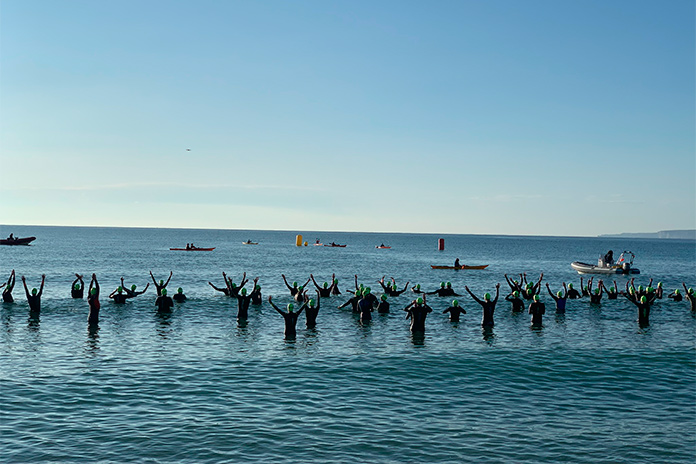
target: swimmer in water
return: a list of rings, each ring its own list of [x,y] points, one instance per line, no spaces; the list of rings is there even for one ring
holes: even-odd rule
[[[529,306],[529,314],[532,314],[531,323],[532,327],[542,327],[542,322],[543,316],[545,313],[545,303],[541,302],[538,294],[534,294],[533,301]]]
[[[618,287],[615,280],[614,282],[614,286],[607,288],[602,281],[600,281],[600,285],[605,293],[607,294],[607,299],[612,300],[616,300],[618,297],[619,293],[617,290]]]
[[[285,324],[285,331],[284,331],[286,339],[294,339],[296,336],[296,324],[299,316],[305,307],[302,307],[296,314],[294,311],[294,304],[287,304],[287,312],[283,311],[275,305],[272,301],[272,297],[270,295],[268,299],[271,306],[284,318]]]
[[[330,286],[327,281],[323,283],[323,286],[319,286],[313,275],[314,274],[310,274],[310,278],[319,293],[321,298],[327,298],[331,296],[335,283],[334,284],[335,278],[335,274],[332,275],[332,283]]]
[[[568,299],[579,299],[582,297],[580,293],[575,289],[573,288],[573,284],[571,283],[567,285],[568,291]],[[565,282],[564,285],[565,287]]]
[[[664,290],[663,289],[662,282],[658,282],[656,290],[656,296],[658,299],[662,299]]]
[[[123,293],[124,288],[120,286],[110,294],[107,296],[111,299],[113,299],[114,303],[119,304],[125,304],[128,297],[128,295]]]
[[[674,292],[668,295],[667,298],[672,299],[676,302],[678,302],[682,301],[683,297],[682,296],[679,289],[675,289]]]
[[[465,286],[465,289],[470,295],[482,308],[483,312],[483,316],[481,325],[485,328],[492,328],[494,325],[494,321],[493,317],[495,309],[496,304],[499,296],[499,291],[500,285],[499,282],[496,286],[496,294],[495,299],[491,300],[491,296],[488,292],[484,296],[484,300],[479,299],[469,290],[468,286]]]
[[[512,306],[512,312],[516,313],[523,312],[524,308],[524,302],[519,296],[519,290],[514,290],[511,294],[505,297],[505,300],[511,302]]]
[[[421,294],[425,293],[421,290],[421,288],[420,284],[415,284],[411,289],[412,292],[417,294]]]
[[[238,287],[233,281],[232,278],[227,277],[227,275],[223,273],[225,278],[228,291],[230,297],[236,298],[239,294],[239,293],[244,287],[248,281],[246,276],[246,272],[244,272],[240,283]]]
[[[71,289],[71,298],[77,298],[82,299],[84,295],[84,282],[82,278],[84,276],[75,273],[76,279],[73,281]]]
[[[432,312],[432,308],[426,304],[425,295],[423,297],[419,297],[402,310],[407,311],[406,319],[411,319],[410,328],[411,333],[425,333],[425,323],[428,313]]]
[[[174,305],[171,297],[167,296],[167,290],[164,288],[161,289],[161,295],[156,298],[155,305],[159,313],[167,313],[171,312]]]
[[[237,320],[248,320],[248,309],[250,305],[251,301],[251,296],[247,294],[247,289],[243,288],[240,293],[235,296],[238,302],[238,309]]]
[[[21,277],[24,286],[25,292],[31,313],[39,313],[41,306],[41,297],[44,286],[45,280],[45,274],[42,274],[42,278],[39,290],[35,288],[32,289],[31,294],[26,284],[26,280],[24,276]]]
[[[441,281],[440,288],[432,292],[428,292],[425,294],[435,294],[440,297],[453,296],[463,296],[456,293],[452,288],[450,282],[445,283]]]
[[[385,276],[383,276],[382,279],[377,281],[382,287],[385,293],[389,296],[395,297],[400,295],[406,291],[410,282],[407,282],[402,290],[397,289],[396,283],[394,278],[391,279],[391,286],[388,282],[386,287],[384,283]]]
[[[387,295],[382,295],[376,309],[379,314],[388,314],[390,311],[390,303],[387,301],[388,299]]]
[[[15,270],[13,269],[8,279],[5,287],[2,293],[3,302],[8,303],[13,303],[14,301],[12,294],[13,289],[15,284]]]
[[[136,291],[137,287],[135,284],[133,285],[129,288],[125,285],[123,276],[122,278],[121,276],[120,283],[121,281],[121,286],[129,298],[133,298],[137,296],[141,295],[145,293],[149,287],[149,283],[147,283],[143,291]]]
[[[258,278],[254,281],[255,283],[254,288],[251,293],[250,295],[251,299],[251,304],[254,305],[261,305],[262,303],[262,299],[261,286],[257,284]]]
[[[357,313],[358,311],[358,303],[362,297],[360,293],[356,291],[356,294],[354,295],[347,301],[343,304],[339,306],[338,305],[338,309],[342,309],[350,305],[353,313]]]
[[[179,287],[176,294],[172,297],[173,301],[177,302],[178,303],[184,302],[187,298],[185,294],[183,292],[183,288]]]
[[[580,285],[581,289],[582,297],[588,297],[590,296],[590,292],[589,291],[588,286],[584,285],[583,282],[583,277],[580,277]],[[591,277],[590,280],[592,280]]]
[[[692,312],[696,311],[696,295],[695,297],[693,288],[687,288],[685,283],[681,283],[685,291],[685,295],[688,300],[690,304],[690,308]]]
[[[300,291],[300,287],[304,289],[311,279],[311,277],[307,279],[307,280],[303,285],[299,286],[298,287],[298,282],[295,281],[291,287],[284,274],[282,274],[282,277],[286,286],[290,292],[291,296],[295,297],[298,292]]]
[[[98,324],[99,320],[100,305],[99,298],[100,288],[95,274],[93,273],[89,287],[87,301],[89,306],[88,325],[94,325]]]
[[[534,295],[540,294],[541,284],[543,277],[544,273],[541,273],[539,279],[536,284],[530,282],[526,282],[526,273],[523,274],[525,283],[525,287],[522,289],[521,293],[523,298],[529,300],[533,299]]]
[[[625,295],[626,298],[635,305],[638,309],[638,319],[639,325],[644,326],[649,325],[650,305],[646,296],[641,296],[638,300],[630,295]]]
[[[556,307],[556,314],[564,314],[566,309],[566,304],[568,297],[569,292],[565,282],[561,285],[563,285],[564,292],[559,291],[555,294],[552,292],[548,283],[546,283],[546,287],[548,292],[550,296],[554,299]]]
[[[449,313],[449,318],[450,322],[459,322],[460,318],[460,314],[466,314],[466,310],[459,306],[459,302],[456,299],[452,301],[452,305],[448,308],[443,311],[443,314]]]
[[[225,272],[222,272],[223,278],[225,283],[225,287],[224,288],[220,288],[216,287],[213,283],[209,281],[208,283],[211,287],[217,291],[221,292],[227,296],[230,296],[230,290],[229,290],[227,277]]]
[[[321,298],[319,290],[316,291],[317,294],[316,303],[314,299],[309,299],[307,303],[303,306],[305,311],[306,321],[306,329],[314,329],[316,326],[316,321],[320,308],[320,304]]]
[[[170,270],[170,274],[166,282],[162,280],[159,281],[159,284],[156,280],[152,272],[150,270],[150,275],[154,284],[156,288],[157,294],[158,296],[162,296],[162,290],[166,289],[166,288],[170,281],[173,274]]]
[[[371,295],[369,288],[365,288],[362,298],[360,298],[357,304],[357,309],[360,314],[360,323],[366,323],[371,321],[372,317],[371,313],[373,309],[372,299],[368,297]]]
[[[522,287],[519,282],[518,280],[510,280],[506,273],[504,276],[508,285],[509,285],[511,294],[513,294],[517,290],[518,294],[522,292]]]
[[[333,280],[332,287],[332,295],[340,295],[341,293],[341,292],[338,287],[338,279],[334,278]]]
[[[600,304],[602,299],[603,291],[603,286],[604,288],[603,282],[600,278],[598,286],[593,292],[592,286],[593,284],[593,279],[591,278],[588,283],[588,291],[590,295],[590,300],[591,304]]]

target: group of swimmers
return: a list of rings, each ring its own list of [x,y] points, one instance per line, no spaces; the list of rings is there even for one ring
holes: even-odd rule
[[[591,304],[600,304],[604,293],[610,301],[622,296],[637,307],[639,325],[649,325],[650,307],[658,300],[663,298],[665,293],[661,281],[653,289],[651,279],[646,287],[635,285],[635,279],[626,282],[625,291],[619,291],[615,280],[608,289],[601,278],[594,289],[594,278],[589,278],[586,286],[580,277],[580,292],[574,288],[572,283],[562,283],[562,289],[554,293],[548,283],[545,284],[548,293],[554,301],[557,314],[565,314],[567,300],[589,297]],[[267,302],[285,319],[285,335],[289,338],[295,337],[297,321],[301,313],[305,313],[307,329],[315,328],[321,299],[341,295],[335,273],[330,284],[326,281],[320,286],[312,273],[301,286],[297,282],[289,283],[286,276],[281,274],[283,281],[299,308],[296,312],[294,303],[288,304],[285,311],[274,304],[270,295]],[[400,289],[394,278],[386,280],[384,276],[377,281],[383,292],[379,299],[370,288],[359,283],[355,274],[354,288],[346,292],[352,296],[337,309],[350,306],[362,323],[368,323],[372,318],[373,311],[383,314],[390,312],[389,297],[397,297],[409,290],[409,281]],[[526,273],[522,273],[514,280],[504,275],[511,292],[504,299],[511,303],[512,312],[520,313],[525,310],[525,300],[529,301],[527,308],[533,327],[541,327],[546,306],[541,300],[543,272],[537,281],[528,281]],[[443,297],[460,297],[449,282],[442,282],[439,288],[428,292],[422,290],[420,284],[411,286],[410,291],[416,297],[402,309],[410,321],[411,332],[424,333],[427,315],[432,311],[426,300],[428,295]],[[253,289],[249,292],[245,287],[249,281],[245,272],[238,285],[223,271],[224,287],[218,287],[208,282],[213,289],[238,300],[237,320],[247,320],[250,305],[261,305],[263,301],[258,276],[253,281]],[[157,295],[154,305],[159,313],[170,313],[175,303],[187,300],[182,288],[178,288],[175,296],[169,297],[166,289],[172,278],[172,271],[166,280],[157,280],[150,271],[150,276]],[[465,290],[482,309],[482,328],[494,327],[494,313],[500,294],[500,282],[495,287],[495,298],[487,291],[480,299],[465,285]],[[96,275],[92,274],[88,289],[87,300],[89,307],[88,324],[98,324],[100,307],[100,287]],[[124,304],[127,300],[143,294],[148,290],[150,282],[139,292],[136,285],[127,286],[122,276],[119,286],[108,296],[115,304]],[[38,315],[41,307],[41,299],[46,277],[42,275],[40,287],[29,290],[25,277],[21,277],[31,314]],[[677,301],[688,300],[692,311],[696,311],[696,297],[693,289],[683,284],[684,296],[678,288],[665,297]],[[14,300],[12,296],[16,275],[13,269],[7,281],[1,284],[3,302],[11,304]],[[459,321],[460,314],[466,314],[466,310],[461,307],[455,298],[449,307],[443,311],[453,323]],[[82,275],[76,274],[71,289],[72,298],[83,298],[85,285]],[[316,298],[309,298],[307,285],[311,282],[315,286]]]

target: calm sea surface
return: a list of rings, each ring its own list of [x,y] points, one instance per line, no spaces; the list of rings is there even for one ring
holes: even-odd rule
[[[213,290],[207,282],[222,286],[222,270],[239,283],[242,273],[258,278],[265,298],[271,294],[280,305],[291,301],[280,274],[302,284],[312,272],[321,284],[336,273],[342,291],[352,287],[354,274],[377,293],[382,275],[432,291],[446,280],[461,294],[466,284],[477,294],[507,289],[503,275],[525,272],[536,279],[541,271],[555,291],[563,281],[581,285],[570,261],[594,262],[606,250],[635,252],[638,284],[661,281],[669,292],[682,285],[696,287],[696,241],[445,235],[446,249],[439,253],[435,235],[300,232],[311,246],[294,247],[296,232],[203,230],[30,227],[0,227],[0,236],[38,236],[31,247],[0,247],[0,280],[5,281],[13,268],[18,273],[14,304],[0,304],[0,462],[208,462],[523,463],[693,463],[696,455],[696,317],[685,302],[659,301],[653,308],[649,328],[638,327],[636,309],[624,299],[592,306],[587,299],[570,301],[566,316],[556,316],[549,295],[543,328],[532,331],[528,314],[513,314],[501,294],[493,333],[482,333],[480,307],[467,297],[458,298],[467,311],[459,323],[451,323],[442,312],[452,299],[432,297],[425,338],[412,338],[403,310],[413,293],[391,299],[392,311],[363,327],[349,309],[336,309],[349,298],[346,294],[322,300],[316,330],[307,330],[301,317],[296,340],[284,340],[282,318],[266,304],[251,308],[247,324],[236,322],[236,302]],[[126,283],[145,287],[150,269],[159,280],[173,271],[170,292],[181,286],[189,298],[166,318],[155,314],[153,289],[124,305],[113,305],[106,297],[124,276]],[[100,327],[88,331],[86,301],[69,298],[75,271],[87,277],[95,272],[102,287]],[[26,276],[29,287],[38,287],[42,273],[47,274],[40,320],[30,320],[20,276]],[[465,264],[490,264],[484,271],[431,270],[430,264],[451,264],[456,256]],[[169,248],[189,243],[217,248],[212,252],[171,252]],[[348,245],[344,248],[311,247],[315,239]],[[241,245],[247,239],[261,243],[257,246]],[[390,250],[374,249],[381,243],[393,246]],[[620,288],[627,278],[616,276]]]

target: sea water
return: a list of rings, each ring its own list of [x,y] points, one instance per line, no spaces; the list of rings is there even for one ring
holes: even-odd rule
[[[503,296],[508,293],[503,274],[537,280],[540,273],[556,292],[564,281],[581,285],[570,261],[593,262],[609,249],[636,253],[636,285],[661,281],[667,291],[696,284],[696,241],[634,239],[256,231],[35,227],[0,227],[0,236],[38,236],[29,247],[0,247],[0,280],[16,269],[15,303],[0,305],[0,462],[281,462],[586,463],[647,462],[692,463],[696,455],[696,319],[687,302],[659,301],[653,307],[649,327],[638,326],[636,308],[624,298],[592,306],[587,299],[569,301],[566,315],[556,315],[551,297],[541,294],[547,308],[542,329],[531,329],[529,314],[513,314]],[[493,332],[482,332],[480,307],[467,296],[458,298],[467,313],[455,324],[444,313],[452,298],[427,297],[434,310],[427,318],[425,337],[412,337],[402,308],[415,296],[410,292],[391,300],[392,311],[363,326],[349,309],[338,310],[358,275],[358,281],[379,294],[378,279],[395,277],[398,286],[420,284],[424,290],[434,290],[445,281],[463,295],[465,284],[480,297],[502,283]],[[243,275],[259,279],[264,299],[271,295],[279,306],[292,301],[281,276],[303,284],[312,272],[321,285],[335,273],[344,294],[322,300],[316,330],[306,330],[301,316],[296,340],[284,340],[282,319],[267,303],[251,308],[247,323],[236,321],[236,302],[209,287],[209,281],[221,288],[223,270],[238,283]],[[189,298],[166,317],[155,313],[153,289],[121,306],[106,298],[123,279],[144,289],[151,270],[158,281],[173,272],[169,293],[181,286]],[[100,279],[102,308],[98,328],[87,328],[87,301],[69,298],[75,272]],[[46,274],[40,319],[30,319],[21,279],[24,274],[30,289],[39,285],[41,274]],[[457,256],[463,264],[489,264],[486,270],[432,270],[430,264],[451,265]],[[201,247],[216,247],[213,252],[180,252],[168,250],[192,242]],[[606,283],[624,288],[627,276],[605,276]],[[344,248],[312,247],[314,239],[348,245]],[[310,246],[295,247],[295,234],[302,233]],[[445,238],[445,251],[436,251],[439,237]],[[248,238],[260,245],[242,245]],[[383,243],[392,249],[375,249]]]

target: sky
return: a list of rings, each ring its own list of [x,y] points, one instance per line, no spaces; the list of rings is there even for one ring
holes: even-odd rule
[[[581,236],[696,228],[695,5],[692,0],[650,1],[457,0],[453,1],[209,1],[3,0],[0,4],[0,224],[103,226]]]

